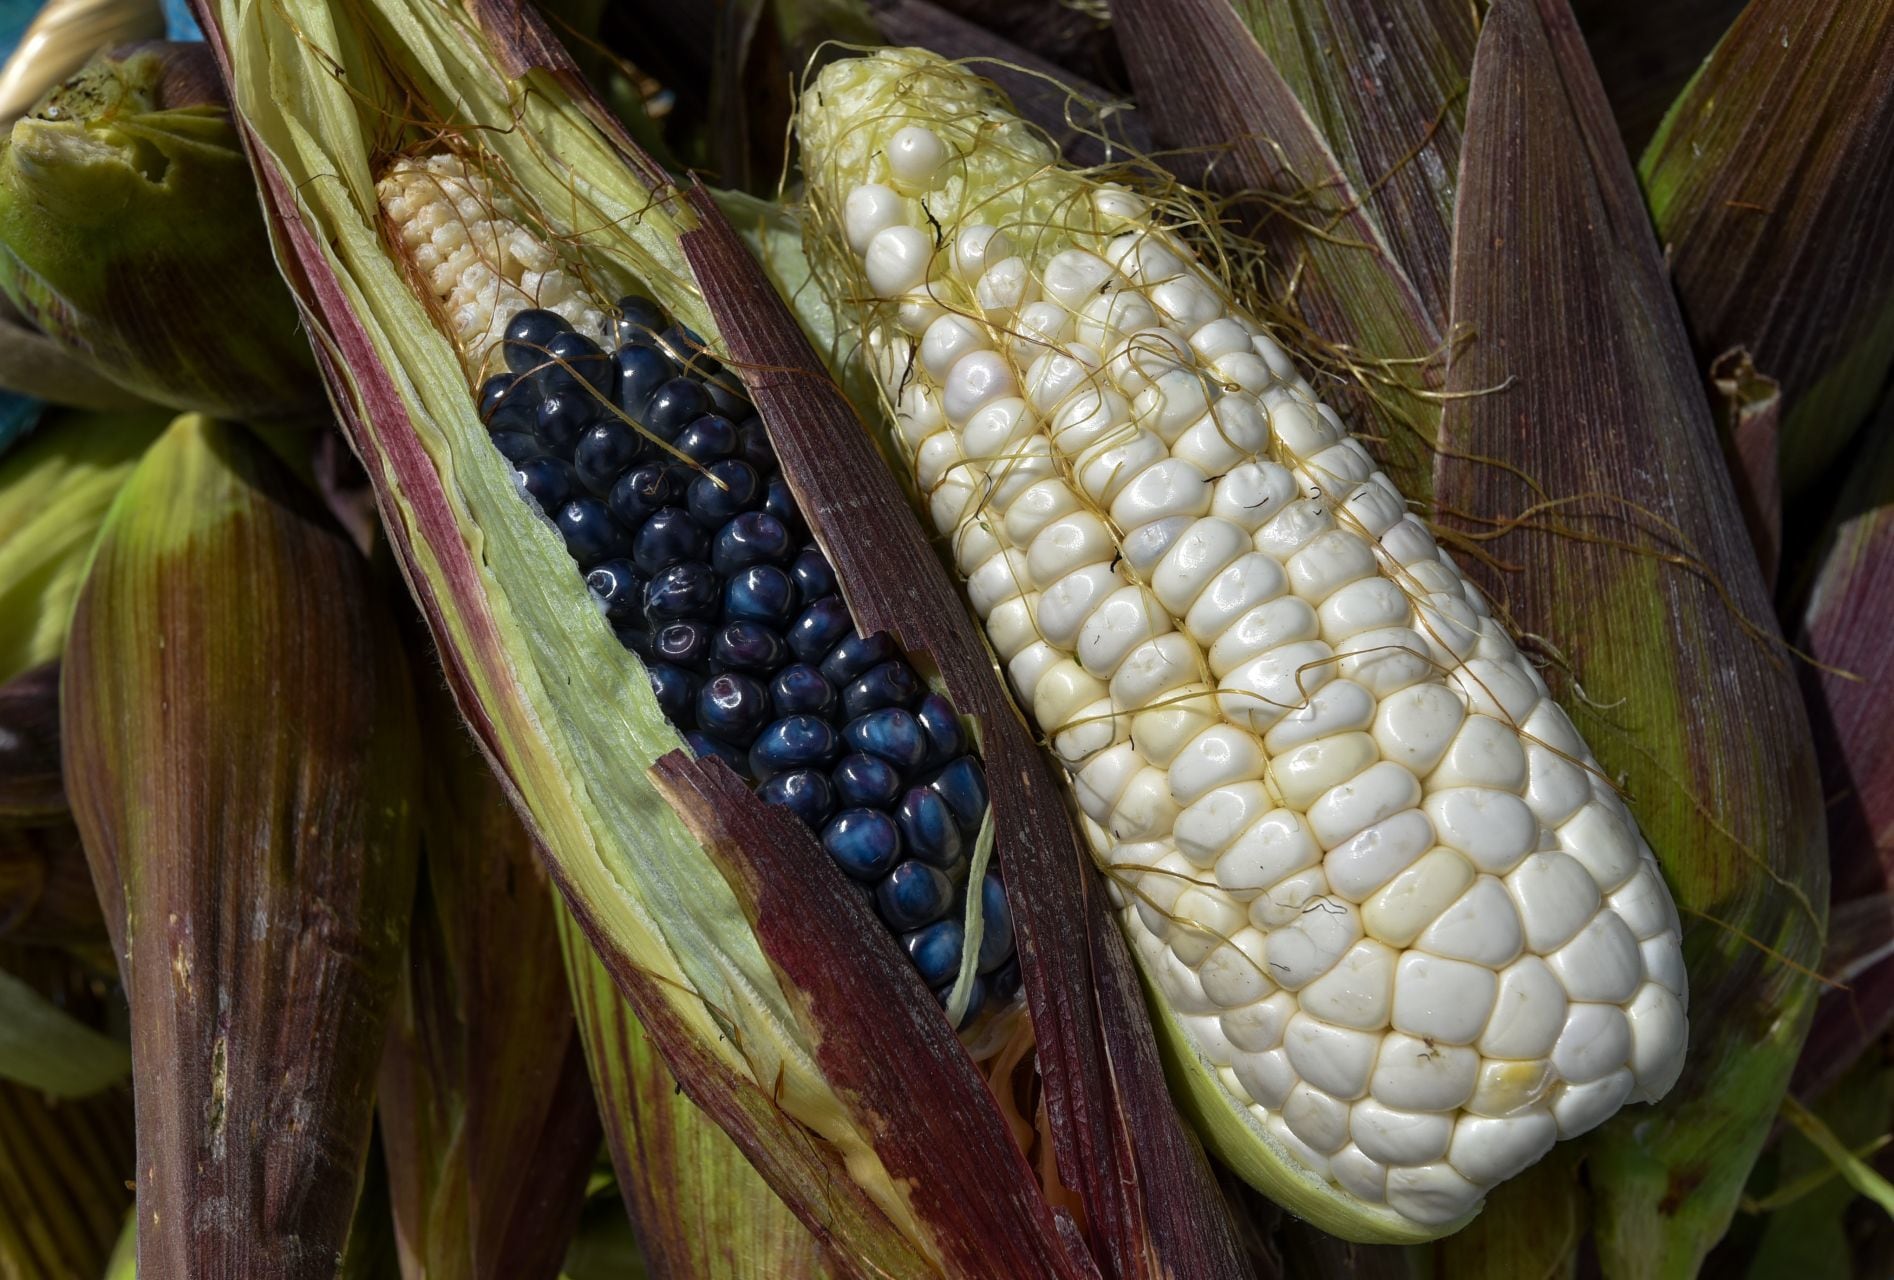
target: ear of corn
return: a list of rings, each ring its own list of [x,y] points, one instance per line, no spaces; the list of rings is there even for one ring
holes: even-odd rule
[[[893,407],[904,458],[1016,691],[1063,762],[1179,1064],[1179,1077],[1220,1155],[1270,1194],[1329,1230],[1356,1238],[1425,1239],[1463,1223],[1487,1189],[1633,1100],[1661,1098],[1682,1067],[1685,997],[1677,918],[1661,875],[1620,798],[1486,604],[1273,341],[1139,196],[1061,168],[1048,148],[965,71],[911,50],[832,65],[807,92],[799,123],[813,208],[837,261],[835,288],[866,306],[866,352]]]

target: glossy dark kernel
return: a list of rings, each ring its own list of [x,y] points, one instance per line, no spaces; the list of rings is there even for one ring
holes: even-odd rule
[[[694,669],[706,669],[709,661],[714,631],[710,624],[699,621],[669,622],[651,632],[650,648],[654,658]]]
[[[750,414],[739,418],[737,426],[739,457],[763,474],[773,474],[778,468],[777,458],[766,428],[759,417]]]
[[[546,363],[537,376],[540,386],[549,394],[569,393],[590,396],[596,404],[608,400],[613,390],[616,373],[612,360],[589,338],[574,331],[554,335],[546,345]]]
[[[777,774],[761,784],[756,794],[765,802],[787,808],[813,830],[819,830],[835,810],[835,797],[830,779],[818,769],[799,769]]]
[[[501,373],[487,378],[482,384],[478,394],[479,413],[482,421],[489,431],[524,431],[533,429],[535,410],[531,386],[520,382],[515,374]]]
[[[572,331],[569,322],[555,313],[537,308],[521,311],[507,324],[502,341],[502,353],[505,364],[514,374],[526,374],[541,367],[547,360],[546,349],[555,337]]]
[[[673,440],[693,421],[711,411],[710,399],[700,383],[685,377],[676,377],[660,385],[645,406],[642,422],[647,429],[664,440]]]
[[[712,548],[712,561],[719,572],[728,575],[752,564],[784,562],[791,549],[791,536],[781,522],[764,512],[746,511],[725,524],[717,533]]]
[[[667,507],[656,512],[639,528],[633,539],[633,560],[644,573],[653,574],[670,565],[686,561],[703,561],[708,550],[709,535],[682,507]]]
[[[694,519],[709,529],[719,529],[737,515],[761,506],[762,483],[755,469],[741,459],[724,459],[713,463],[689,481],[686,504]]]
[[[1019,990],[1021,985],[1021,975],[1017,955],[987,978],[988,992],[993,998],[1000,1001],[1010,1000]]]
[[[645,613],[655,626],[668,621],[697,618],[712,619],[719,606],[718,576],[701,562],[683,562],[665,568],[653,577],[646,590]]]
[[[683,668],[661,662],[652,662],[647,669],[652,689],[667,718],[677,725],[688,725],[691,721],[701,685],[701,677]]]
[[[586,569],[605,561],[629,556],[630,539],[623,527],[611,515],[605,504],[593,497],[578,497],[559,508],[555,521],[573,559]]]
[[[942,764],[965,753],[967,749],[966,737],[955,709],[945,697],[928,691],[912,709],[921,724],[930,746],[923,767],[931,767]]]
[[[725,586],[724,611],[726,619],[752,621],[780,629],[786,627],[796,615],[800,601],[796,586],[786,571],[771,565],[757,565],[745,569],[730,577]]]
[[[711,677],[703,686],[697,701],[696,716],[697,725],[706,732],[734,746],[747,748],[771,717],[769,699],[764,686],[751,676],[735,672],[723,672]]]
[[[815,601],[805,608],[790,627],[787,637],[791,650],[801,661],[813,664],[822,662],[834,647],[853,632],[853,623],[846,605],[839,596],[831,595]]]
[[[588,571],[586,578],[588,588],[607,618],[615,627],[638,621],[641,617],[646,580],[627,559],[613,559],[597,565]]]
[[[777,672],[770,684],[773,711],[779,716],[800,715],[815,715],[827,718],[833,715],[838,701],[834,688],[813,667],[803,663],[793,663]]]
[[[752,414],[755,408],[742,393],[738,384],[727,373],[705,383],[713,407],[716,412],[735,421]]]
[[[812,545],[803,548],[797,555],[791,566],[790,572],[804,600],[812,601],[838,592],[838,583],[832,568],[819,549]]]
[[[801,516],[787,482],[781,475],[777,473],[767,481],[765,509],[797,537],[806,533]]]
[[[601,497],[609,495],[618,479],[643,453],[643,441],[634,430],[617,421],[596,423],[581,433],[574,449],[573,461],[581,480],[591,492]]]
[[[871,636],[850,635],[838,641],[820,664],[823,673],[840,688],[845,687],[871,668],[895,656],[895,648],[891,639],[885,632],[878,632]]]
[[[700,379],[714,378],[722,372],[723,367],[710,352],[704,340],[692,330],[682,324],[673,324],[660,333],[659,342],[684,368],[688,375]]]
[[[616,302],[614,309],[617,313],[614,322],[618,330],[618,342],[632,341],[639,336],[651,339],[664,330],[667,322],[662,309],[651,299],[638,295],[626,295]]]
[[[967,1002],[957,1029],[966,1027],[975,1019],[984,1005],[988,992],[988,985],[985,979],[977,975],[969,982]],[[950,980],[934,990],[935,998],[944,1011],[950,1003],[954,983]]]
[[[953,899],[953,886],[940,871],[924,862],[911,859],[896,866],[877,887],[877,907],[882,918],[892,929],[901,932],[917,929],[940,919],[947,911]]]
[[[528,431],[497,431],[490,434],[490,440],[498,451],[508,460],[518,464],[542,455],[544,451],[537,436]]]
[[[760,780],[790,770],[811,769],[825,764],[834,756],[837,746],[837,737],[832,725],[819,717],[807,715],[792,715],[772,722],[763,729],[750,748],[750,763],[753,774]]]
[[[662,352],[649,345],[628,344],[620,347],[613,356],[616,384],[614,399],[619,409],[636,420],[642,418],[652,397],[659,388],[676,376],[675,366]]]
[[[962,838],[953,814],[937,792],[925,787],[913,787],[903,795],[895,816],[911,855],[938,868],[950,867],[962,852]]]
[[[732,768],[741,777],[749,780],[747,754],[700,731],[690,731],[684,735],[687,744],[695,755],[701,758],[713,757],[721,760]]]
[[[708,414],[694,420],[679,434],[674,442],[675,447],[688,458],[700,464],[707,464],[729,458],[735,453],[737,445],[736,428],[728,419],[716,414]]]
[[[823,830],[822,843],[844,872],[857,879],[871,882],[879,880],[899,861],[901,850],[899,833],[893,821],[885,814],[869,809],[844,809]]]
[[[885,809],[893,805],[901,793],[903,777],[895,767],[879,757],[857,752],[842,757],[832,772],[839,802],[845,806]]]
[[[789,660],[788,650],[780,634],[771,628],[755,622],[737,621],[726,624],[717,631],[712,643],[711,664],[715,670],[738,670],[766,677]]]
[[[964,930],[959,920],[944,919],[904,935],[900,940],[910,959],[930,987],[951,983],[958,973],[964,942]]]
[[[963,756],[948,763],[927,785],[940,795],[954,815],[964,838],[970,841],[977,836],[989,804],[988,788],[980,762],[971,756]]]
[[[614,515],[630,527],[638,527],[659,510],[676,504],[684,496],[685,482],[679,468],[661,460],[642,463],[625,472],[612,486],[608,500]]]
[[[515,484],[549,516],[583,490],[576,473],[569,463],[557,458],[542,455],[516,463]]]
[[[844,730],[844,738],[852,749],[881,758],[905,772],[917,768],[925,753],[925,739],[918,723],[910,712],[897,708],[887,708],[866,714],[849,722]]]
[[[573,456],[580,436],[596,419],[596,405],[586,395],[565,392],[545,396],[540,400],[534,415],[533,429],[547,452],[569,459]]]
[[[978,966],[981,973],[989,973],[1001,968],[1014,956],[1015,946],[1010,909],[1003,884],[998,877],[989,873],[984,877],[981,889],[982,913],[982,936],[978,954]]]
[[[870,711],[893,706],[905,707],[914,701],[921,688],[918,678],[904,661],[894,659],[876,665],[850,683],[842,692],[844,718],[853,719]]]

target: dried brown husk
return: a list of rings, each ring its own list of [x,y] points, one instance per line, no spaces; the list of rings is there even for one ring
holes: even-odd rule
[[[245,429],[186,414],[150,449],[113,507],[76,609],[60,686],[64,774],[130,998],[139,1140],[140,1271],[149,1275],[331,1276],[347,1236],[369,1140],[374,1079],[411,901],[414,861],[408,809],[415,789],[416,734],[404,660],[366,562],[315,499]]]

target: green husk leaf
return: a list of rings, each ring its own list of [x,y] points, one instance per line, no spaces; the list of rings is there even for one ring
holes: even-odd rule
[[[40,7],[0,72],[0,124],[8,123],[28,110],[44,94],[79,69],[100,49],[160,37],[166,28],[162,8],[152,0],[52,0]]]
[[[145,407],[148,401],[98,375],[92,368],[26,322],[0,292],[0,389],[58,405],[91,410],[119,410]]]
[[[1365,0],[1301,0],[1291,5],[1225,0],[1123,0],[1112,7],[1121,50],[1158,143],[1184,151],[1164,159],[1179,174],[1235,201],[1226,217],[1268,253],[1260,288],[1298,333],[1295,348],[1341,378],[1321,390],[1344,416],[1374,438],[1388,474],[1410,500],[1430,497],[1441,376],[1454,335],[1447,322],[1447,239],[1475,30],[1475,7],[1452,0],[1419,0],[1392,6]],[[1373,65],[1377,93],[1361,92],[1361,67]]]
[[[1862,0],[1840,5],[1808,5],[1792,0],[1752,0],[1668,113],[1640,164],[1643,181],[1702,367],[1738,347],[1782,389],[1781,485],[1791,495],[1808,487],[1841,450],[1880,394],[1894,357],[1894,239],[1884,232],[1894,195],[1894,38],[1894,0]]]
[[[127,1184],[135,1171],[131,1090],[117,1087],[81,1100],[55,1100],[26,1086],[0,1080],[0,1275],[10,1280],[98,1276],[104,1270],[133,1197]]]
[[[83,577],[86,558],[110,504],[141,454],[167,423],[167,416],[155,413],[72,413],[53,414],[27,439],[0,457],[0,682],[60,655],[71,607]]]
[[[255,203],[255,188],[218,86],[214,64],[203,46],[156,44],[103,56],[56,89],[17,122],[0,154],[0,288],[25,318],[104,377],[151,401],[179,408],[255,420],[315,419],[321,412],[320,385],[290,297],[277,274]]]
[[[1443,1280],[1514,1280],[1528,1276],[1538,1280],[1572,1280],[1577,1276],[1581,1244],[1588,1228],[1584,1199],[1576,1193],[1582,1151],[1572,1144],[1561,1144],[1534,1166],[1494,1189],[1481,1216],[1464,1230],[1431,1246],[1433,1274]]]
[[[153,445],[113,505],[76,608],[61,679],[64,773],[130,998],[139,1140],[140,1267],[148,1274],[330,1277],[346,1240],[370,1136],[373,1084],[411,901],[414,859],[408,808],[416,785],[416,732],[402,651],[365,560],[314,498],[244,429],[186,414]]]
[[[26,982],[0,971],[0,1076],[57,1098],[81,1098],[120,1082],[131,1069],[130,1053],[124,1045],[64,1013]]]
[[[431,747],[421,826],[423,873],[391,1031],[382,1061],[377,1109],[404,1272],[434,1280],[486,1276],[539,1280],[556,1275],[576,1224],[600,1132],[563,973],[551,892],[527,835],[484,760],[475,752],[443,687],[424,695],[426,735]]]
[[[1464,531],[1493,536],[1474,575],[1526,634],[1546,637],[1547,679],[1613,779],[1621,781],[1683,912],[1694,1019],[1684,1076],[1658,1108],[1629,1108],[1589,1144],[1600,1260],[1612,1275],[1690,1275],[1728,1224],[1747,1172],[1770,1127],[1814,1004],[1828,901],[1821,800],[1807,725],[1658,251],[1599,87],[1566,11],[1554,0],[1503,0],[1490,11],[1476,58],[1457,211],[1454,322],[1474,335],[1451,363],[1446,429],[1452,449],[1502,465],[1442,464],[1438,497]]]

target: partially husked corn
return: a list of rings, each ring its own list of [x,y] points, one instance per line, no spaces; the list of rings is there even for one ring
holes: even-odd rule
[[[1428,1228],[1460,1220],[1495,1185],[1632,1101],[1659,1099],[1680,1074],[1687,1030],[1678,918],[1655,862],[1622,800],[1480,594],[1276,343],[1137,194],[1062,167],[1053,151],[965,70],[909,49],[831,64],[806,93],[799,125],[813,213],[831,224],[848,291],[867,308],[865,343],[921,495],[1018,696],[1062,762],[1135,952],[1221,1085],[1294,1160],[1337,1193]]]

